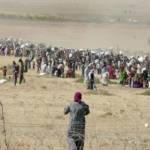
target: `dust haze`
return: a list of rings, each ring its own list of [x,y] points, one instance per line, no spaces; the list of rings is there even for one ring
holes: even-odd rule
[[[47,76],[43,77],[39,77],[35,71],[30,71],[25,76],[27,83],[15,88],[11,82],[6,83],[4,86],[0,86],[0,90],[1,94],[0,99],[4,105],[4,109],[8,139],[12,150],[63,150],[67,148],[66,138],[67,122],[68,118],[63,115],[63,109],[65,105],[71,101],[73,93],[78,89],[83,93],[84,98],[90,107],[91,113],[87,119],[86,138],[85,150],[97,150],[101,148],[107,150],[120,150],[124,149],[129,150],[134,149],[144,150],[149,148],[150,138],[150,128],[144,126],[150,119],[150,113],[149,109],[150,103],[149,97],[142,94],[145,90],[124,87],[113,84],[107,87],[100,87],[99,91],[105,91],[112,96],[100,95],[93,95],[89,94],[82,83],[77,83],[74,79],[52,78]],[[117,50],[121,50],[128,54],[150,53],[150,12],[149,8],[150,4],[150,0],[0,0],[0,37],[8,37],[21,38],[28,41],[39,42],[45,43],[54,46],[60,46],[68,48],[106,48],[113,47]],[[7,65],[11,65],[13,60],[18,61],[18,58],[0,56],[0,67]],[[5,141],[3,134],[1,134],[0,150],[6,150],[4,141]],[[5,133],[1,126],[0,133]]]
[[[45,43],[57,46],[81,48],[106,48],[113,47],[116,49],[120,49],[127,52],[137,52],[139,53],[144,52],[148,52],[150,47],[149,43],[150,39],[150,30],[149,26],[150,22],[150,10],[149,12],[150,1],[146,0],[107,0],[103,1],[95,0],[41,0],[0,0],[0,36],[11,36],[27,40],[31,40],[35,42],[45,42]],[[34,19],[38,17],[38,20]]]

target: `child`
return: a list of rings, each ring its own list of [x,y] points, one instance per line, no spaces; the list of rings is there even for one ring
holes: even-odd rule
[[[7,73],[7,67],[5,65],[3,68],[3,78],[6,79]]]

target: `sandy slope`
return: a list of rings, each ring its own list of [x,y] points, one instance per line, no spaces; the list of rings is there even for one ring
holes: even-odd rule
[[[139,25],[112,24],[114,25],[106,24],[83,23],[61,23],[55,22],[51,23],[45,22],[37,22],[39,21],[31,22],[27,21],[7,20],[0,20],[0,36],[2,37],[6,37],[10,36],[18,38],[21,38],[25,40],[30,40],[36,42],[43,42],[49,44],[53,46],[62,46],[68,48],[68,47],[75,48],[106,48],[113,47],[116,49],[120,49],[124,51],[129,54],[130,53],[134,53],[138,52],[139,53],[143,52],[144,53],[148,53],[149,51],[150,46],[148,43],[148,41],[150,37],[150,30],[149,26]]]
[[[140,90],[121,87],[118,85],[111,85],[108,87],[103,87],[98,84],[98,90],[101,94],[95,95],[90,94],[85,88],[83,84],[77,83],[72,79],[60,79],[46,76],[44,77],[38,77],[34,71],[30,71],[26,76],[27,83],[16,87],[10,82],[0,86],[0,100],[4,106],[5,117],[6,121],[7,135],[11,149],[12,150],[66,150],[66,133],[68,117],[63,115],[63,109],[65,105],[69,103],[72,99],[74,92],[78,90],[82,91],[84,99],[89,105],[92,113],[87,117],[87,121],[85,150],[93,149],[94,150],[113,150],[111,149],[120,150],[132,150],[136,149],[141,150],[146,150],[150,141],[149,133],[150,129],[144,127],[144,123],[150,123],[149,108],[150,102],[149,97],[139,95],[145,90],[139,89]],[[4,143],[3,139],[4,135],[1,131],[1,139],[0,141],[2,146],[0,149],[4,150]],[[108,92],[112,96],[102,95],[105,92]],[[3,123],[0,120],[0,126]],[[2,131],[2,125],[0,130]]]

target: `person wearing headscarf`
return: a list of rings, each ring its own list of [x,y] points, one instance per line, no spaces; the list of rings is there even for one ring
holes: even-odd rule
[[[27,74],[29,67],[29,59],[27,57],[24,62],[24,72],[26,72]]]
[[[122,85],[124,85],[127,77],[127,73],[125,69],[125,66],[123,65],[122,64],[120,68],[120,72],[119,83]]]
[[[12,65],[13,71],[13,77],[14,85],[16,86],[19,73],[19,64],[18,66],[14,60],[13,63],[13,67]]]
[[[85,116],[88,115],[90,112],[89,107],[86,103],[82,101],[82,94],[80,92],[76,92],[74,96],[74,100],[71,104],[66,107],[65,106],[64,113],[65,115],[70,114],[70,120],[68,130],[68,140],[69,150],[83,150],[84,146],[85,134],[85,123],[86,125]]]
[[[41,67],[42,59],[39,55],[36,60],[37,68],[37,73],[39,73],[41,69]]]
[[[109,74],[107,70],[106,64],[104,64],[102,68],[101,77],[101,84],[104,86],[108,86],[109,80]]]
[[[25,82],[24,73],[24,64],[22,59],[19,59],[20,66],[19,69],[19,84],[22,84],[23,79]]]
[[[4,66],[2,70],[3,72],[3,78],[6,79],[7,73],[7,66]]]
[[[108,65],[108,67],[109,79],[113,79],[114,77],[114,69],[112,64]]]
[[[81,65],[81,70],[82,76],[84,79],[84,72],[85,68],[85,64],[84,61]]]
[[[94,70],[93,68],[89,73],[89,89],[93,90],[95,87],[94,88],[95,83],[94,85],[95,81]]]
[[[89,89],[90,89],[89,74],[89,73],[92,68],[92,64],[90,64],[85,68],[84,73],[84,82],[86,85],[88,90]]]
[[[148,84],[148,70],[145,68],[143,68],[142,72],[143,80],[144,85],[143,83],[144,87],[144,88],[148,88],[149,84],[148,86],[149,82]]]

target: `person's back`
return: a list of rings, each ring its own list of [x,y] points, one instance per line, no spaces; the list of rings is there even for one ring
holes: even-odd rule
[[[92,89],[90,90],[94,89],[94,70],[92,69],[89,73],[89,89]]]
[[[89,112],[89,108],[88,105],[83,102],[77,103],[79,102],[72,102],[65,110],[65,114],[70,113],[70,128],[71,130],[73,126],[74,128],[77,124],[77,126],[81,125],[82,127],[85,126],[85,114],[86,116]]]
[[[69,146],[69,150],[71,149],[72,150],[72,147],[76,147],[75,150],[83,150],[84,145],[85,133],[85,116],[89,114],[90,113],[89,108],[89,107],[85,102],[81,101],[81,98],[82,96],[80,92],[76,92],[75,94],[74,101],[70,105],[65,108],[64,113],[65,114],[70,114],[70,121],[68,129],[68,138]]]

